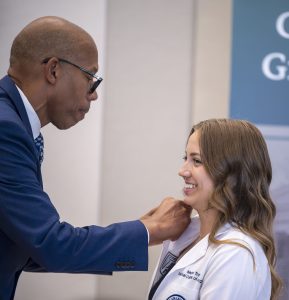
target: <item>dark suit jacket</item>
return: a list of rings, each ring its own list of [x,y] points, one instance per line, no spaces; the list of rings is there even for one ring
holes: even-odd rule
[[[43,191],[40,166],[38,160],[37,150],[34,144],[32,132],[23,102],[13,82],[9,77],[5,76],[0,82],[0,300],[12,300],[21,270],[30,271],[63,272],[72,273],[109,273],[113,271],[138,270],[147,270],[148,258],[148,245],[146,229],[140,221],[133,221],[114,224],[107,227],[91,226],[77,228],[65,222],[59,222],[59,216],[48,195]]]

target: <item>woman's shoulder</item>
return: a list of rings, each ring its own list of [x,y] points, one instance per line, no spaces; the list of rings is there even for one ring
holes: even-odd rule
[[[234,249],[236,253],[239,253],[239,255],[253,255],[256,265],[260,265],[267,264],[267,259],[264,251],[259,241],[247,233],[238,228],[231,224],[226,224],[216,233],[216,239],[225,242],[217,246],[217,248],[221,248],[226,249],[230,251],[230,249]]]
[[[233,224],[231,224],[227,223],[220,228],[216,234],[216,239],[221,240],[231,240],[239,242],[244,242],[249,245],[254,246],[260,246],[260,243],[248,233],[247,233]]]

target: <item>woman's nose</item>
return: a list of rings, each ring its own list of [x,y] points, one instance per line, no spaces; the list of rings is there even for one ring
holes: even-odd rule
[[[184,177],[189,177],[191,176],[191,172],[185,167],[185,163],[180,169],[178,173],[179,176]]]

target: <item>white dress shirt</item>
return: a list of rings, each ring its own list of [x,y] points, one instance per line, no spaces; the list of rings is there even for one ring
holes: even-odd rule
[[[30,124],[32,129],[33,137],[35,139],[39,136],[41,127],[41,124],[37,114],[32,106],[25,95],[20,88],[16,85],[16,87],[20,95],[26,110]]]

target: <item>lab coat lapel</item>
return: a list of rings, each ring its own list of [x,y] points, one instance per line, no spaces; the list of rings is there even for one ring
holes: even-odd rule
[[[170,271],[168,275],[179,269],[181,269],[189,265],[194,263],[205,255],[208,249],[209,245],[209,234],[206,236],[201,240],[191,249],[184,255]],[[192,242],[195,237],[195,234],[193,238],[191,235],[189,239],[188,236],[183,236],[183,240],[176,244],[175,246],[177,250],[173,250],[176,252],[182,250]],[[220,228],[216,234],[216,239],[220,238],[225,233],[232,228],[232,225],[231,225],[227,223]],[[187,238],[187,242],[185,239]]]
[[[171,270],[172,273],[177,270],[180,269],[184,268],[189,265],[194,263],[201,258],[206,254],[208,247],[208,236],[210,235],[207,235],[185,254],[177,263]]]
[[[198,216],[191,218],[191,222],[187,228],[179,238],[179,239],[173,242],[168,240],[163,243],[163,248],[162,252],[158,261],[157,267],[154,271],[149,287],[151,288],[156,279],[156,277],[159,277],[160,268],[163,261],[168,252],[170,252],[174,255],[178,257],[183,249],[184,249],[197,237],[199,230],[200,225]],[[166,275],[168,276],[171,272],[172,270]],[[175,268],[174,266],[173,269]]]
[[[174,271],[185,267],[191,264],[192,264],[205,255],[208,249],[209,245],[209,234],[206,236],[201,240],[191,249],[185,254],[171,270],[170,272],[174,272]],[[232,225],[231,225],[227,223],[220,228],[216,234],[216,239],[220,239],[222,235],[232,228]]]

